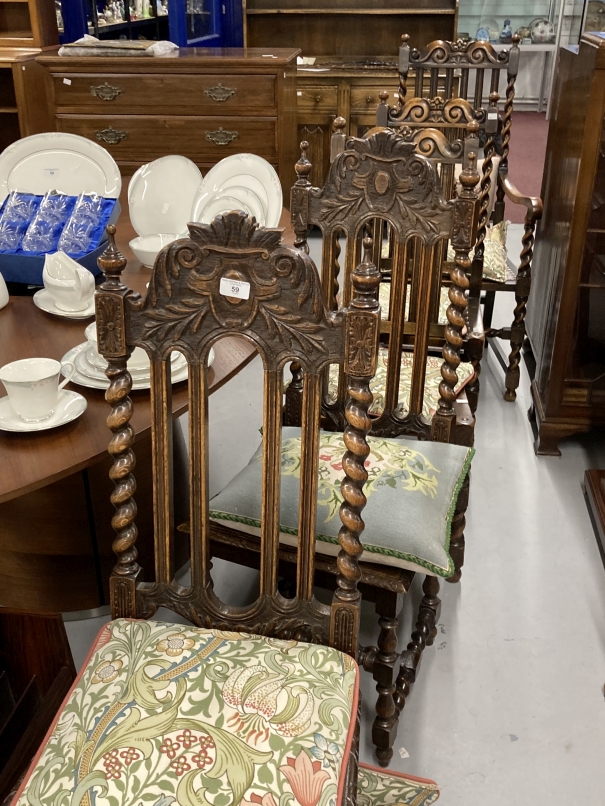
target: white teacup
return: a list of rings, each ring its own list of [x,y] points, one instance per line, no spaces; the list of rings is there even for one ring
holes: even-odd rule
[[[93,365],[100,369],[105,370],[107,366],[107,361],[100,355],[98,351],[96,321],[88,325],[85,330],[85,336],[90,345],[88,351]],[[139,347],[135,347],[127,364],[129,371],[141,372],[145,371],[148,372],[150,368],[150,361],[146,351]]]
[[[49,358],[28,358],[9,363],[0,368],[0,378],[6,389],[11,407],[24,422],[38,423],[47,419],[56,411],[59,392],[75,374],[75,366],[68,361],[62,367],[68,371],[65,379],[59,383],[62,366],[60,362]]]
[[[67,312],[75,312],[85,310],[90,304],[93,298],[95,287],[95,280],[93,274],[61,251],[54,254],[46,254],[43,272],[44,286],[49,292],[57,308]]]

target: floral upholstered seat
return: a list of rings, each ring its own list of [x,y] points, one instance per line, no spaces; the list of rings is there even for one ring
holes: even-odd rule
[[[348,655],[324,646],[157,622],[121,620],[110,622],[103,630],[14,801],[14,806],[178,806],[276,806],[280,803],[303,806],[339,803],[357,711],[358,666]]]
[[[437,409],[439,400],[439,385],[442,378],[441,374],[442,358],[435,356],[427,356],[423,408],[423,415],[427,421],[431,420]],[[370,384],[373,400],[369,413],[377,417],[382,414],[384,407],[389,349],[381,345],[379,352],[376,373]],[[399,406],[398,415],[404,417],[408,412],[408,404],[412,384],[413,352],[402,352],[399,388]],[[457,369],[458,381],[456,388],[456,394],[473,378],[474,371],[471,363],[461,362]],[[338,365],[332,365],[330,369],[329,384],[329,394],[332,399],[336,399],[338,394]]]
[[[381,308],[381,314],[383,319],[389,319],[390,309],[390,302],[391,284],[386,282],[381,282],[379,289],[379,301]],[[449,292],[447,286],[442,286],[440,290],[440,299],[438,319],[438,324],[447,324],[447,319],[446,312],[449,305]],[[405,316],[407,321],[409,315],[410,295],[410,288],[408,285],[408,290],[406,295]]]
[[[360,560],[419,571],[448,578],[455,570],[449,551],[451,525],[459,492],[466,476],[474,452],[472,448],[437,442],[368,437],[370,452],[365,464],[369,476],[363,490],[368,500],[363,513],[365,527],[362,538],[364,550]],[[339,509],[343,499],[340,486],[345,447],[342,433],[320,432],[317,522],[317,551],[334,556],[338,553]],[[249,463],[210,503],[210,519],[249,534],[260,535],[261,502],[262,448],[259,449]],[[282,428],[281,467],[280,541],[288,545],[297,545],[301,442],[300,428]]]

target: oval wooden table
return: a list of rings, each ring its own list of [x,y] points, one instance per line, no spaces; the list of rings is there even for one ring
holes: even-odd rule
[[[108,499],[113,486],[107,475],[111,462],[106,452],[111,433],[105,423],[109,410],[103,391],[67,385],[87,397],[88,408],[78,420],[55,429],[28,434],[0,432],[0,606],[36,611],[86,611],[108,604],[108,577],[115,559],[111,547],[114,534],[110,521],[114,510]],[[59,359],[71,348],[85,340],[84,329],[93,320],[67,320],[38,310],[31,296],[12,296],[8,305],[0,313],[0,365],[25,357],[44,356]],[[133,392],[135,441],[139,543],[142,566],[152,567],[152,520],[150,410],[149,392]],[[215,344],[215,359],[209,371],[210,394],[225,384],[253,359],[256,351],[247,341],[231,337]],[[123,275],[126,284],[143,295],[152,272],[139,264],[127,244],[134,235],[127,214],[123,212],[117,225],[117,244],[130,263]],[[187,381],[173,386],[172,407],[174,418],[187,411],[188,399]],[[289,228],[289,214],[284,209],[280,225],[286,229],[284,240],[291,243],[293,234]],[[175,451],[183,460],[185,450],[179,429],[175,429]],[[186,516],[186,501],[175,496],[176,514]],[[175,461],[175,472],[187,473],[183,461]]]

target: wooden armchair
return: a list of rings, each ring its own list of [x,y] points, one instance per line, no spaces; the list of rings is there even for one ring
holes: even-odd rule
[[[281,243],[279,230],[263,230],[241,212],[217,217],[211,225],[190,225],[191,237],[174,242],[160,253],[144,300],[120,281],[126,261],[116,250],[111,226],[109,245],[99,262],[106,276],[96,295],[98,346],[108,363],[111,442],[116,564],[110,582],[113,621],[103,629],[54,726],[17,795],[14,804],[70,802],[76,804],[205,804],[219,796],[235,806],[270,805],[294,799],[307,806],[330,800],[355,806],[357,786],[358,694],[359,565],[366,473],[369,385],[375,366],[380,309],[371,292],[373,279],[365,266],[355,275],[356,294],[349,310],[330,313],[324,307],[315,267],[306,255]],[[232,607],[218,600],[211,578],[208,479],[208,356],[213,342],[229,333],[252,341],[262,356],[265,368],[263,445],[257,460],[259,486],[262,476],[260,594],[250,607]],[[343,496],[336,590],[329,606],[313,597],[319,431],[318,383],[322,368],[329,362],[345,363],[348,381],[346,448],[341,459]],[[308,384],[303,403],[296,597],[287,601],[278,591],[282,377],[284,364],[293,359],[304,363]],[[156,573],[145,583],[137,559],[133,433],[129,424],[134,409],[127,360],[136,345],[146,350],[151,360],[151,383]],[[181,351],[189,365],[191,536],[191,582],[186,587],[175,581],[172,552],[174,541],[172,481],[171,352]],[[197,626],[147,621],[159,607],[168,607]],[[438,794],[435,786],[420,783],[417,803],[433,803]],[[247,284],[247,299],[231,296]],[[364,349],[357,347],[360,327],[365,334]]]
[[[505,371],[505,400],[514,401],[520,378],[520,353],[525,334],[525,313],[531,285],[531,264],[536,225],[542,214],[541,199],[523,195],[516,188],[507,174],[516,79],[519,61],[519,38],[515,35],[510,49],[496,52],[489,43],[481,41],[434,41],[421,50],[409,48],[409,36],[403,35],[399,55],[400,86],[396,106],[387,105],[388,94],[382,94],[377,113],[377,126],[414,128],[437,127],[451,139],[458,139],[472,117],[479,123],[484,156],[480,169],[481,176],[479,225],[471,272],[469,296],[473,299],[485,293],[483,320],[487,338],[508,340],[512,348],[507,362],[494,341],[494,351]],[[505,198],[526,208],[522,248],[518,269],[511,264],[506,254],[504,219]],[[514,292],[516,304],[511,328],[492,329],[491,322],[496,291]],[[414,97],[408,97],[408,78],[411,67],[415,72]],[[498,109],[503,73],[506,77],[503,112]],[[454,174],[446,172],[445,193],[454,186]],[[488,222],[495,226],[488,231]]]

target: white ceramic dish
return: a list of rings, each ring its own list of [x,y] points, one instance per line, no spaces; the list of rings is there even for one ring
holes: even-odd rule
[[[61,389],[59,393],[56,411],[47,419],[37,423],[28,423],[23,421],[14,411],[8,400],[8,396],[0,398],[0,430],[13,432],[26,433],[47,430],[69,423],[83,414],[87,407],[87,400],[77,392]]]
[[[84,387],[103,390],[109,388],[109,381],[106,377],[97,379],[90,378],[82,374],[77,369],[70,382],[80,385]],[[87,341],[69,350],[62,358],[61,363],[74,363],[77,356],[88,348],[89,344]],[[188,366],[185,362],[185,366],[172,374],[172,384],[181,382],[187,379],[188,375]],[[143,379],[133,379],[133,383],[132,387],[133,391],[146,390],[150,389],[150,377]],[[214,362],[214,350],[211,348],[208,361],[208,367]]]
[[[75,366],[77,371],[89,379],[106,381],[105,369],[100,367],[94,360],[92,351],[89,347],[89,349],[77,354],[75,358]],[[149,381],[150,377],[150,368],[149,365],[144,369],[128,369],[134,381]],[[173,353],[174,357],[171,362],[172,373],[180,372],[186,364],[186,358],[180,353]]]
[[[119,198],[122,182],[118,166],[107,150],[91,140],[74,134],[56,132],[33,135],[19,140],[6,148],[0,155],[0,205],[13,189],[41,195],[54,188],[75,197],[84,191],[94,192],[106,198]]]
[[[200,208],[202,196],[210,198],[226,187],[226,183],[237,175],[238,185],[248,187],[248,183],[239,180],[242,175],[251,177],[261,183],[265,191],[267,199],[266,227],[272,228],[278,226],[282,211],[283,203],[283,197],[281,185],[278,175],[272,165],[261,157],[251,154],[237,154],[225,158],[212,168],[204,178],[192,205],[192,220],[201,221],[195,214]]]
[[[148,268],[153,268],[157,256],[163,247],[171,243],[181,237],[187,237],[187,235],[171,234],[154,234],[148,235],[140,236],[130,241],[129,245],[142,265]]]
[[[265,218],[268,210],[268,197],[267,190],[261,181],[255,177],[248,174],[236,174],[222,183],[220,190],[226,190],[233,187],[244,187],[254,192],[260,200]]]
[[[95,315],[95,310],[94,297],[88,307],[82,311],[72,312],[63,311],[56,307],[55,303],[49,291],[44,288],[36,292],[33,296],[33,302],[38,308],[48,313],[68,319],[80,320],[89,318]]]
[[[192,209],[193,201],[202,182],[202,175],[198,167],[188,158],[177,155],[169,155],[156,160],[138,169],[131,179],[128,190],[128,200],[131,223],[139,236],[152,235],[160,233],[182,233],[186,231]]]
[[[88,347],[92,358],[100,369],[104,372],[107,363],[97,351],[97,338],[96,321],[86,327],[84,334],[88,342]],[[128,367],[129,369],[149,372],[149,359],[147,353],[141,347],[135,347],[130,358],[128,360]]]
[[[229,195],[225,192],[224,194],[219,192],[204,200],[199,211],[196,216],[196,221],[205,224],[210,224],[217,215],[233,211],[242,211],[251,216],[255,214],[248,204],[233,196]]]

